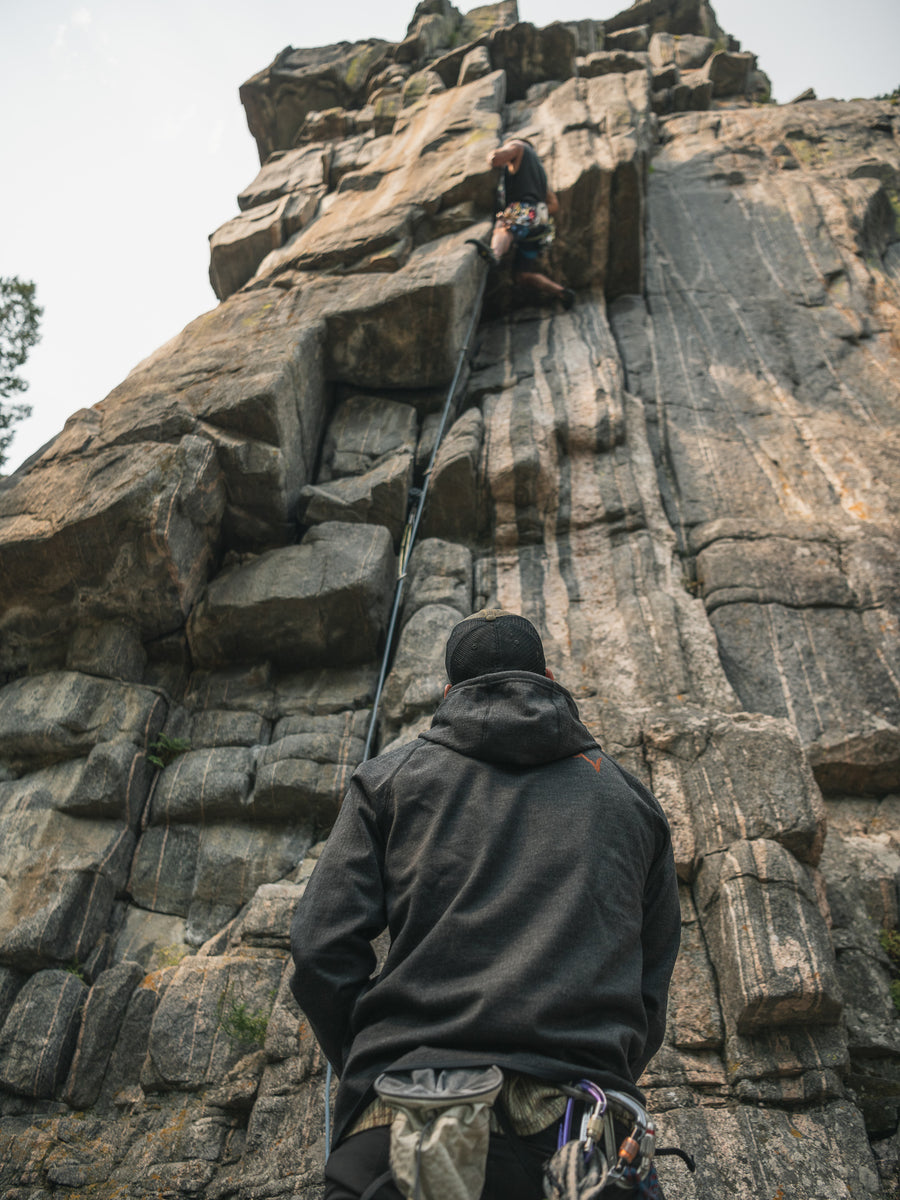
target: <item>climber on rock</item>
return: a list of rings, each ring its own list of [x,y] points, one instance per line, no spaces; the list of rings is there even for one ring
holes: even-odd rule
[[[566,309],[572,308],[575,298],[574,291],[553,281],[545,274],[535,269],[538,260],[553,239],[552,219],[559,210],[558,197],[549,187],[545,170],[533,146],[527,139],[513,137],[488,155],[490,168],[503,170],[498,188],[499,206],[489,247],[473,238],[468,240],[484,260],[495,267],[514,248],[514,276],[518,285],[535,288],[560,300]]]
[[[293,991],[339,1080],[332,1151],[325,1166],[325,1200],[467,1195],[488,1200],[539,1200],[546,1160],[548,1175],[566,1147],[573,1147],[573,1170],[586,1170],[588,1159],[577,1140],[557,1149],[558,1135],[569,1128],[567,1085],[584,1080],[595,1116],[605,1088],[629,1113],[644,1112],[637,1080],[663,1040],[668,988],[679,943],[680,911],[670,831],[661,806],[647,788],[606,754],[581,722],[575,702],[546,667],[543,644],[535,625],[520,615],[492,608],[455,624],[444,649],[448,683],[428,731],[359,765],[292,922]],[[651,1125],[639,1116],[615,1127],[615,1142],[633,1156],[622,1168],[655,1185]],[[454,1189],[446,1180],[456,1152],[476,1171]],[[379,972],[371,942],[386,928],[392,940]],[[482,1121],[480,1152],[472,1149],[476,1108]],[[429,1116],[432,1100],[443,1112],[439,1122]],[[462,1125],[464,1150],[451,1139]]]

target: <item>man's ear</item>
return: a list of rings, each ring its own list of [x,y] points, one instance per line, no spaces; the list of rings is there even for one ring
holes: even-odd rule
[[[556,679],[551,669],[545,667],[545,675],[548,679],[552,680]]]
[[[445,699],[451,689],[452,684],[448,682],[445,686],[443,693],[443,696]]]

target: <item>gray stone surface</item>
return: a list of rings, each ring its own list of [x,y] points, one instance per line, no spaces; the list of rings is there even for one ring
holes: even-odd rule
[[[199,666],[227,665],[236,661],[272,660],[283,666],[298,668],[363,662],[370,658],[387,623],[390,580],[394,565],[390,534],[381,526],[366,527],[330,521],[307,532],[300,545],[273,550],[215,580],[193,613],[187,631],[195,660]]]
[[[6,805],[0,812],[0,963],[30,972],[44,967],[85,962],[107,925],[115,898],[124,887],[135,842],[134,834],[123,823],[76,818],[41,806],[15,808]]]
[[[484,433],[483,416],[478,408],[470,408],[459,417],[444,434],[429,481],[429,487],[420,528],[422,537],[437,537],[452,540],[470,540],[485,524],[478,472]],[[433,444],[433,439],[425,459],[424,469],[430,460]],[[423,426],[423,443],[426,439],[426,428]]]
[[[305,487],[301,493],[298,517],[302,524],[311,525],[332,521],[380,525],[387,528],[394,543],[399,544],[407,515],[409,491],[412,483],[412,454],[391,459],[364,473]]]
[[[820,1200],[844,1200],[850,1190],[852,1195],[879,1200],[882,1195],[878,1173],[858,1111],[845,1100],[799,1113],[767,1107],[690,1108],[671,1111],[659,1123],[659,1143],[688,1147],[699,1163],[696,1175],[689,1175],[675,1159],[662,1160],[659,1179],[671,1200],[710,1200],[725,1193],[737,1200],[758,1200],[759,1196],[794,1195],[816,1196]]]
[[[108,681],[76,672],[50,672],[17,680],[0,690],[0,758],[19,771],[55,762],[85,756],[99,743],[126,739],[141,747],[154,739],[165,719],[166,705],[162,697],[150,689]]]
[[[147,1057],[142,1074],[142,1086],[149,1090],[194,1090],[203,1086],[221,1083],[238,1061],[264,1037],[261,1018],[267,1021],[283,969],[280,958],[262,958],[225,960],[188,958],[177,968],[157,1008],[152,1024]]]
[[[405,625],[419,609],[431,604],[445,605],[457,609],[460,619],[472,613],[473,569],[472,554],[466,547],[436,538],[421,537],[416,544],[407,569],[406,589],[402,617]]]
[[[135,623],[145,638],[170,630],[173,610],[186,614],[205,580],[226,499],[215,451],[206,439],[172,433],[172,442],[102,449],[92,454],[80,453],[91,434],[77,434],[78,415],[68,431],[20,483],[0,496],[0,603],[3,637],[0,665],[5,671],[43,663],[39,641],[74,624],[78,612],[88,608],[107,618],[125,618]],[[69,436],[73,453],[66,459],[61,443]],[[49,665],[61,666],[66,658],[59,651]],[[93,410],[84,422],[94,424]]]
[[[739,1033],[746,1034],[782,1025],[835,1024],[840,1018],[843,1000],[836,977],[834,954],[810,875],[782,846],[770,840],[737,841],[728,850],[706,856],[697,878],[698,910],[718,978],[725,1014]]]
[[[668,718],[651,723],[646,731],[646,755],[654,791],[667,810],[686,806],[692,820],[695,854],[702,856],[726,848],[739,839],[768,838],[781,844],[798,858],[814,865],[818,861],[825,837],[826,814],[822,797],[790,723],[747,714],[723,716],[683,710]]]
[[[410,404],[364,395],[354,395],[343,402],[330,422],[325,435],[318,478],[319,483],[346,477],[363,475],[393,456],[413,453],[416,444],[417,422],[415,409]]]
[[[442,697],[447,678],[444,663],[444,649],[450,630],[462,618],[459,610],[446,604],[429,604],[419,609],[403,627],[392,669],[387,679],[382,698],[381,741],[385,743],[397,737],[402,730],[409,731],[430,725],[431,715]]]
[[[44,970],[32,975],[19,992],[0,1032],[0,1088],[35,1099],[49,1099],[55,1096],[65,1081],[75,1048],[81,1014],[89,989],[73,974],[60,970]]]
[[[257,820],[306,822],[320,829],[329,828],[334,820],[353,771],[362,759],[368,724],[368,714],[348,714],[340,716],[283,718],[275,728],[272,743],[259,753],[250,810]]]
[[[123,962],[101,973],[88,992],[81,1018],[81,1023],[64,1094],[65,1102],[75,1109],[83,1109],[91,1106],[98,1098],[105,1073],[114,1048],[114,1034],[119,1028],[134,990],[144,975],[143,966],[134,962]]]
[[[255,756],[250,749],[242,747],[225,747],[184,752],[161,772],[156,782],[150,814],[150,823],[157,825],[241,819],[247,808],[254,778]]]

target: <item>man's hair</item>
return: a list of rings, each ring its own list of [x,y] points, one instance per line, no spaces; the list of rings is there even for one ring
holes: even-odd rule
[[[543,645],[538,631],[530,621],[520,615],[501,609],[484,609],[463,620],[452,629],[446,645],[445,662],[448,678],[452,685],[480,675],[507,670],[522,670],[544,675],[546,667]]]

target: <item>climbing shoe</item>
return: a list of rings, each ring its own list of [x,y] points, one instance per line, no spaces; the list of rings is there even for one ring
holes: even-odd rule
[[[465,244],[469,244],[474,247],[481,258],[490,266],[498,266],[498,261],[489,246],[475,239],[467,239]]]
[[[575,303],[576,295],[573,289],[569,288],[565,288],[560,297],[562,303],[565,310],[570,310]]]

